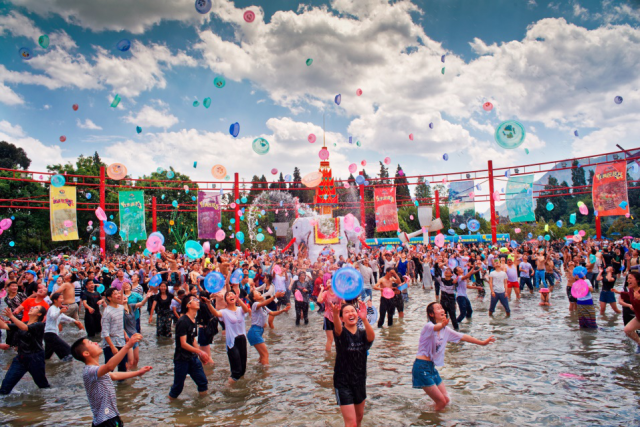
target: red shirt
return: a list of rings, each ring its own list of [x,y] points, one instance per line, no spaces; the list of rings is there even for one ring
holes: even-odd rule
[[[29,320],[29,312],[32,307],[37,306],[43,306],[47,310],[49,309],[49,305],[44,299],[40,302],[36,304],[36,298],[28,298],[20,305],[25,308],[23,310],[23,315],[22,322],[27,323]],[[43,319],[40,320],[43,321]]]
[[[630,292],[620,292],[620,295],[623,301],[631,305],[637,319],[640,320],[640,300],[635,299],[633,295],[633,292],[629,291]]]

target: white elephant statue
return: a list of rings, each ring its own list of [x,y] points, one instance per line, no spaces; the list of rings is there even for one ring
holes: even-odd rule
[[[310,261],[315,262],[324,248],[327,247],[334,250],[336,259],[341,255],[347,258],[348,254],[347,244],[350,242],[355,245],[355,249],[359,252],[360,248],[360,236],[364,231],[360,229],[360,224],[357,218],[354,218],[352,229],[346,230],[344,223],[344,217],[331,218],[330,220],[335,221],[335,232],[328,236],[322,234],[315,223],[326,220],[320,217],[302,217],[295,220],[291,228],[293,236],[296,239],[294,243],[294,252],[297,257],[300,243],[307,245]],[[356,229],[361,231],[356,233]]]

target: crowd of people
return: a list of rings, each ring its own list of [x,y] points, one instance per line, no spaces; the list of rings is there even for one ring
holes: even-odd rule
[[[599,291],[599,315],[605,315],[609,306],[614,314],[622,313],[625,334],[636,343],[640,354],[640,255],[630,241],[602,242],[587,240],[578,243],[542,242],[516,246],[506,245],[389,246],[365,250],[335,259],[328,247],[317,261],[300,259],[279,250],[256,252],[251,250],[210,253],[196,261],[167,251],[147,258],[144,254],[99,256],[67,253],[6,261],[0,266],[0,349],[17,354],[0,385],[0,395],[8,395],[28,371],[39,388],[49,388],[44,365],[53,355],[66,362],[73,358],[84,363],[83,379],[95,426],[122,426],[115,398],[118,387],[113,383],[148,373],[152,367],[137,367],[144,356],[140,343],[141,322],[155,323],[157,340],[175,339],[173,384],[167,394],[171,400],[179,398],[188,375],[203,395],[210,389],[204,367],[212,364],[211,348],[217,335],[222,335],[229,362],[228,386],[234,386],[245,374],[250,347],[255,347],[260,365],[269,365],[269,351],[263,335],[266,328],[278,328],[275,318],[294,307],[296,326],[311,328],[309,312],[319,312],[326,336],[325,351],[331,353],[335,347],[334,389],[336,399],[347,427],[361,424],[366,400],[367,356],[379,328],[393,328],[396,310],[400,320],[415,288],[433,291],[433,300],[424,309],[425,325],[421,331],[412,372],[413,387],[423,389],[439,411],[448,405],[449,395],[436,368],[443,366],[446,343],[463,341],[485,346],[496,341],[493,336],[480,340],[459,332],[460,324],[473,318],[474,306],[489,303],[488,315],[511,316],[510,301],[521,298],[523,292],[539,293],[541,306],[550,306],[550,293],[566,291],[570,315],[576,312],[580,328],[598,328],[593,294]],[[345,302],[332,287],[332,277],[339,268],[355,268],[364,279],[360,296]],[[226,279],[223,290],[210,294],[203,283],[208,274],[217,271]],[[69,324],[86,331],[86,337],[69,345],[58,333]],[[571,287],[584,279],[590,292],[576,298]]]

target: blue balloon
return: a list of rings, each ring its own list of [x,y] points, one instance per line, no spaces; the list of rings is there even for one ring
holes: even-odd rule
[[[241,231],[240,231],[236,233],[235,237],[239,240],[244,241],[244,233]]]
[[[219,292],[225,287],[225,277],[219,272],[211,272],[205,276],[204,282],[204,286],[207,291],[212,294]]]
[[[104,230],[107,235],[113,235],[117,232],[118,228],[117,228],[116,224],[110,221],[106,221],[104,224]]]
[[[116,46],[119,51],[125,52],[129,50],[131,46],[131,42],[127,39],[123,39],[119,41]]]
[[[560,220],[556,222],[556,224],[558,227],[562,227],[563,225],[563,224],[562,220]]]
[[[476,219],[472,219],[468,221],[467,226],[468,227],[470,231],[475,232],[479,230],[480,228],[480,223]]]
[[[210,0],[196,0],[195,3],[195,8],[198,13],[202,14],[206,14],[211,10],[212,6],[212,1]]]
[[[357,298],[361,293],[363,286],[363,279],[361,273],[357,270],[351,267],[344,267],[337,270],[334,274],[332,280],[332,288],[335,294],[341,298],[348,301]]]
[[[237,122],[236,122],[232,124],[229,129],[229,132],[234,138],[238,136],[239,135],[240,127],[239,123]]]
[[[515,240],[511,240],[511,244],[510,242],[512,248],[517,248],[518,246],[518,244]]]
[[[339,95],[336,95],[335,100],[334,100],[337,105],[340,105],[341,101],[341,94],[337,94]]]
[[[105,286],[103,284],[99,284],[95,289],[97,293],[102,294],[105,290]]]
[[[157,274],[151,278],[149,282],[149,286],[154,287],[159,286],[162,281],[162,276],[159,274]]]
[[[284,176],[284,178],[286,182],[290,182],[292,180],[292,176],[288,174]]]
[[[248,275],[249,278],[252,279],[256,276],[256,272],[253,270],[249,270]]]
[[[357,177],[356,175],[355,182],[359,185],[363,185],[365,181],[365,179],[363,175],[358,175]]]
[[[532,233],[528,233],[527,237],[529,238],[527,239],[532,239],[533,238],[533,234]]]
[[[232,273],[230,279],[230,283],[234,284],[238,284],[243,278],[244,277],[242,269],[238,268]]]
[[[454,230],[453,229],[449,229],[448,232],[448,234],[453,235],[455,235],[456,234]]]
[[[20,49],[19,52],[20,57],[24,60],[30,60],[32,57],[33,56],[30,49],[24,47]]]
[[[165,240],[165,239],[162,233],[156,231],[150,234],[149,237],[153,236],[157,236],[161,241],[164,246]]]

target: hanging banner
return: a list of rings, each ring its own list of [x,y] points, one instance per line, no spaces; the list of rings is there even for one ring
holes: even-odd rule
[[[144,195],[144,191],[119,191],[119,210],[120,224],[119,233],[123,241],[146,240],[147,236],[145,224]]]
[[[77,206],[76,201],[76,188],[72,186],[55,187],[51,185],[50,190],[50,224],[52,239],[54,241],[58,241],[79,240],[76,210]]]
[[[221,220],[221,197],[218,192],[206,191],[198,191],[197,206],[198,232],[198,239],[214,239],[216,233],[219,228],[218,225]]]
[[[533,185],[534,175],[525,175],[523,176],[514,176],[509,178],[506,187],[506,204],[509,218],[511,223],[522,222],[531,222],[535,220],[533,197]]]
[[[593,176],[592,195],[594,211],[597,211],[599,216],[607,216],[626,215],[629,211],[627,181],[627,165],[625,161],[611,164],[597,165]]]
[[[473,179],[466,181],[458,181],[450,183],[448,196],[449,200],[449,214],[452,228],[458,227],[462,224],[475,217],[475,209],[474,198],[472,194],[475,188]]]
[[[391,186],[387,187],[374,187],[374,203],[376,219],[376,232],[394,231],[398,231],[398,222],[396,198],[396,190],[395,186]]]

